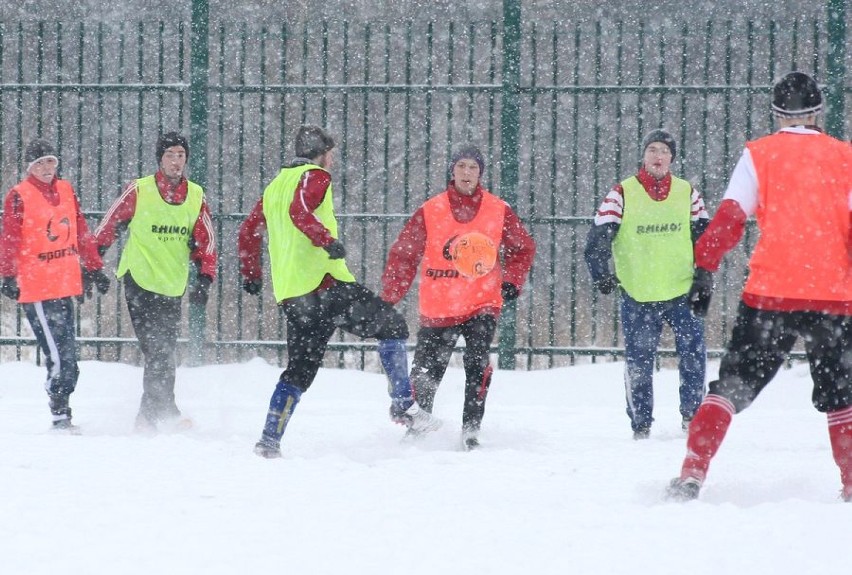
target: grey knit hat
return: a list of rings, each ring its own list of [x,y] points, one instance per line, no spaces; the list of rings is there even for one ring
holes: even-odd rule
[[[457,162],[463,159],[470,159],[476,161],[480,169],[480,179],[484,173],[484,157],[479,148],[471,144],[465,144],[457,149],[452,156],[448,166],[447,175],[448,181],[452,180],[454,167]]]
[[[656,142],[660,142],[668,146],[671,152],[673,162],[675,160],[677,153],[677,146],[674,137],[667,131],[663,129],[656,129],[648,133],[643,139],[640,157],[644,155],[645,151],[650,144]]]

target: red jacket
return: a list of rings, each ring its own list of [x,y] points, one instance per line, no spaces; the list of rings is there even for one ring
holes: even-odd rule
[[[120,233],[135,215],[137,194],[136,179],[127,184],[122,193],[109,209],[95,232],[95,236],[98,246],[104,250],[112,245]],[[192,232],[192,246],[190,257],[200,268],[200,273],[211,278],[215,278],[217,255],[211,214],[205,197]],[[182,178],[177,185],[173,185],[158,171],[155,176],[158,189],[163,200],[171,204],[180,204],[185,201],[188,191],[186,179]]]
[[[24,207],[21,197],[14,188],[6,195],[2,220],[2,235],[0,235],[0,277],[17,277],[17,255],[20,249]],[[74,200],[79,256],[84,269],[91,271],[103,268],[102,260],[97,250],[97,245],[89,230],[75,195]],[[31,176],[25,180],[42,192],[45,199],[53,205],[57,205],[59,197],[56,191],[56,178],[48,185]]]
[[[381,298],[392,305],[398,303],[410,289],[415,279],[426,248],[427,229],[425,224],[423,207],[421,205],[408,221],[391,248],[383,275]],[[520,289],[524,284],[535,255],[535,243],[512,208],[506,203],[501,243],[503,255],[503,281],[510,283]],[[459,222],[468,222],[474,218],[482,200],[482,188],[478,186],[473,195],[467,196],[457,193],[452,182],[446,188],[453,217]],[[469,318],[454,318],[449,322],[436,325],[427,318],[421,317],[421,322],[432,327],[444,327],[448,325],[455,325]],[[500,310],[490,310],[495,316]]]

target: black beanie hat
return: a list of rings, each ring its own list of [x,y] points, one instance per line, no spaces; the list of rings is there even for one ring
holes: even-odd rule
[[[669,147],[672,157],[672,161],[675,160],[677,153],[677,146],[674,137],[667,131],[663,129],[655,129],[647,134],[643,139],[642,144],[641,155],[644,156],[645,151],[650,144],[656,142],[663,143]]]
[[[183,146],[188,160],[190,153],[189,145],[186,138],[174,131],[161,135],[158,139],[156,146],[156,157],[158,164],[162,161],[162,157],[167,149],[174,146]]]
[[[480,169],[480,178],[482,178],[484,171],[484,158],[482,152],[475,146],[471,144],[465,144],[456,150],[452,156],[448,166],[448,172],[447,179],[452,181],[453,175],[453,170],[456,163],[462,159],[470,159],[476,161]]]
[[[26,147],[24,157],[25,162],[30,165],[39,160],[46,157],[52,157],[58,160],[53,147],[50,143],[43,139],[38,138],[31,141]]]
[[[295,153],[297,157],[308,159],[314,159],[327,152],[335,147],[335,142],[331,135],[321,127],[314,125],[302,125],[298,131],[295,140]]]
[[[775,82],[773,89],[773,98],[771,108],[776,117],[789,118],[801,118],[819,113],[822,109],[822,98],[820,90],[815,80],[805,73],[794,71],[788,73]]]

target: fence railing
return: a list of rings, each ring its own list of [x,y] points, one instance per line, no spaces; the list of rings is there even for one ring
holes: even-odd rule
[[[218,276],[207,311],[186,308],[181,343],[195,343],[195,353],[202,361],[232,361],[258,354],[281,361],[286,353],[285,322],[268,289],[257,299],[241,292],[236,253],[237,227],[290,153],[294,131],[303,121],[324,124],[338,136],[340,154],[334,173],[342,233],[351,270],[368,286],[377,290],[387,250],[406,219],[421,202],[444,188],[448,158],[456,145],[471,140],[486,151],[485,184],[513,205],[538,242],[538,254],[527,288],[501,319],[498,352],[501,366],[548,367],[587,357],[617,357],[622,353],[615,298],[595,294],[582,261],[582,249],[595,207],[611,185],[636,172],[641,136],[662,125],[677,135],[679,154],[672,171],[694,183],[714,210],[745,140],[773,130],[767,102],[773,78],[789,69],[805,69],[826,84],[833,131],[842,134],[852,92],[845,74],[845,27],[839,37],[833,19],[761,21],[630,23],[604,20],[576,25],[525,23],[508,13],[504,21],[368,23],[324,21],[268,26],[244,23],[121,22],[116,24],[0,23],[0,161],[4,191],[22,176],[22,150],[27,140],[40,134],[58,143],[62,175],[74,184],[93,227],[126,181],[155,171],[154,142],[161,131],[180,128],[190,135],[190,177],[204,184],[214,216],[220,257]],[[109,293],[79,307],[78,328],[85,358],[134,360],[138,355],[119,283]],[[726,260],[707,322],[707,336],[712,355],[721,350],[744,278],[750,238]],[[0,357],[20,356],[31,341],[18,307],[5,299],[0,302]],[[341,335],[332,343],[328,359],[331,364],[361,366],[372,361],[372,345]],[[412,327],[416,322],[416,285],[401,306]],[[670,334],[663,339],[663,355],[672,355]],[[107,267],[116,266],[116,248],[106,255]]]

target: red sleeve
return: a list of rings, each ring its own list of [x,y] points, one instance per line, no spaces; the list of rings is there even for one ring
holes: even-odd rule
[[[82,265],[86,270],[91,271],[103,269],[103,262],[98,250],[98,245],[94,237],[90,232],[88,225],[79,205],[78,200],[75,195],[73,199],[75,207],[77,228],[77,236],[79,255]]]
[[[262,239],[266,229],[266,223],[263,211],[263,200],[262,195],[247,218],[240,226],[238,234],[238,253],[241,276],[248,280],[256,281],[262,278],[261,252],[262,248]]]
[[[104,251],[112,245],[116,240],[120,229],[132,219],[135,213],[136,201],[136,181],[134,180],[127,184],[121,194],[115,201],[106,213],[102,221],[96,229],[94,234],[97,245]]]
[[[214,230],[211,214],[206,199],[204,199],[192,233],[193,247],[190,257],[199,267],[199,273],[207,276],[212,279],[215,278],[217,259],[217,254]]]
[[[14,188],[6,195],[2,219],[2,235],[0,235],[0,277],[15,277],[17,273],[17,259],[21,238],[21,231],[23,220],[22,203],[17,192]]]
[[[533,263],[536,247],[534,241],[515,212],[507,205],[505,210],[503,232],[501,241],[504,261],[503,272],[503,281],[508,282],[520,289],[524,284]]]
[[[426,247],[426,229],[422,206],[412,216],[408,221],[390,249],[386,266],[382,278],[382,290],[380,295],[381,299],[393,305],[397,303],[406,295],[414,281]]]
[[[294,225],[309,238],[314,246],[323,247],[331,244],[334,240],[329,231],[314,213],[324,199],[331,180],[330,174],[324,170],[312,169],[304,173],[296,190],[289,210],[289,214]]]
[[[722,201],[716,213],[710,222],[706,230],[701,236],[695,246],[695,262],[696,266],[712,272],[717,271],[724,255],[737,245],[744,233],[747,216],[738,203],[730,198]]]

